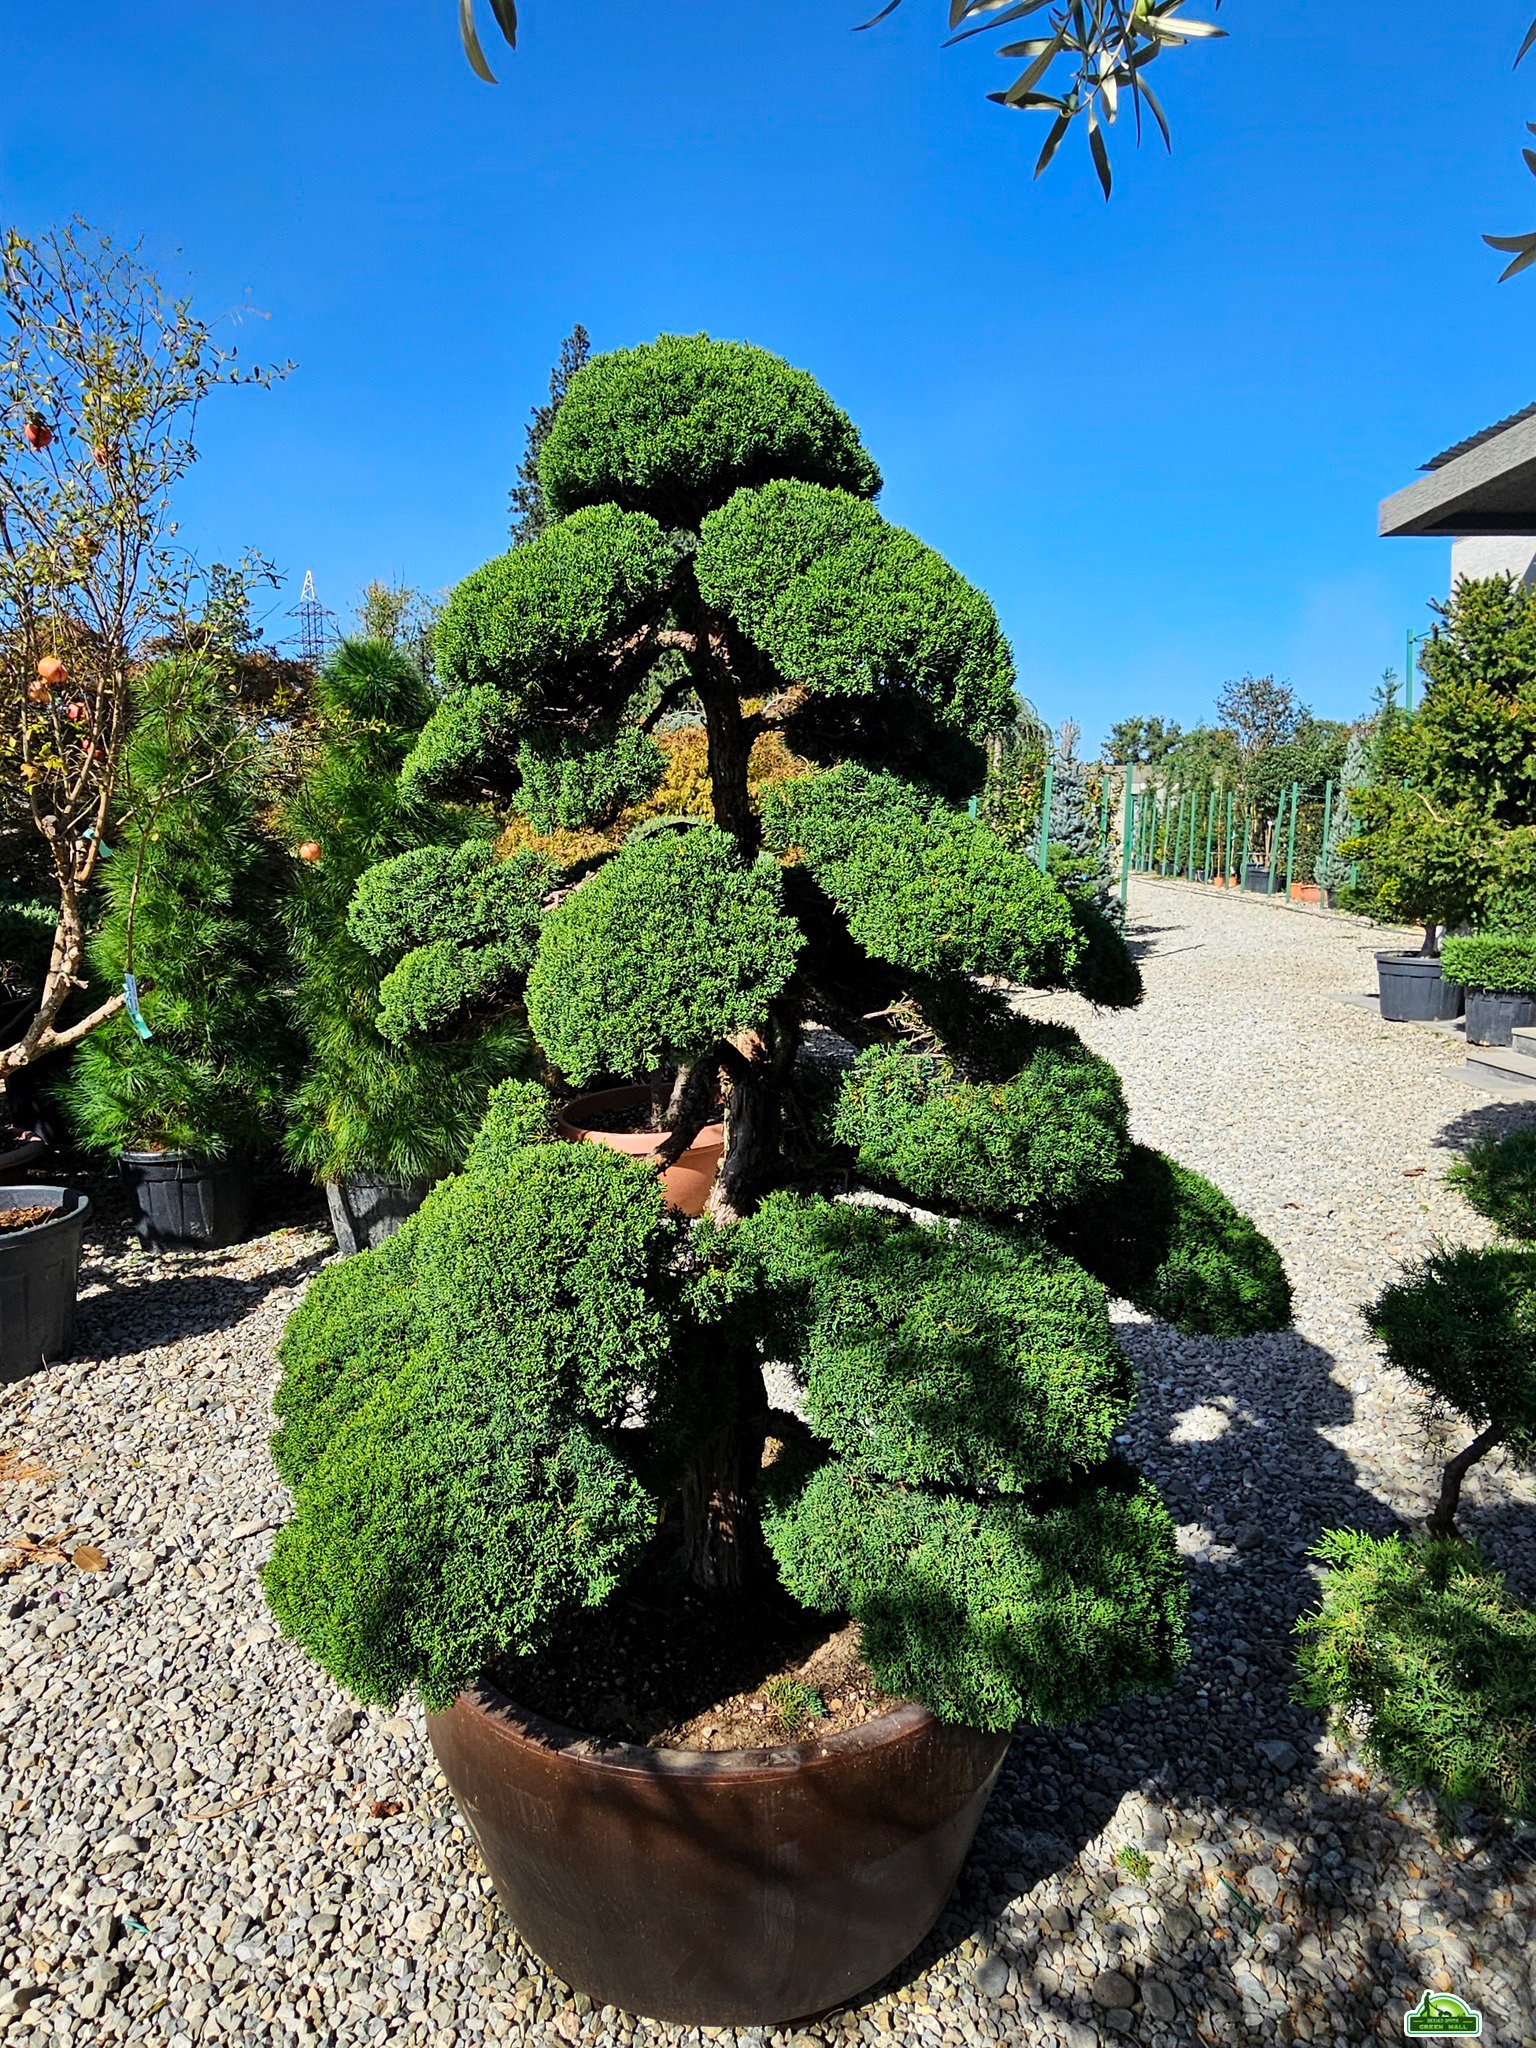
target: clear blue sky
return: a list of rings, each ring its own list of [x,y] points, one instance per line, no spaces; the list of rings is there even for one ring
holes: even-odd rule
[[[1536,397],[1536,275],[1501,288],[1479,232],[1536,228],[1536,184],[1518,164],[1536,73],[1509,70],[1533,0],[1454,9],[1422,0],[1226,0],[1229,41],[1158,65],[1176,151],[1120,149],[1115,201],[1104,206],[1075,138],[1040,185],[1029,177],[1041,130],[983,98],[1012,75],[984,38],[944,53],[942,0],[909,0],[878,30],[849,33],[874,0],[658,5],[526,0],[524,44],[489,90],[462,63],[450,0],[84,0],[7,0],[12,79],[0,120],[0,213],[28,228],[73,211],[146,243],[208,309],[255,305],[241,348],[298,363],[277,393],[223,394],[206,415],[205,458],[183,501],[184,530],[207,559],[258,546],[297,578],[311,566],[324,599],[343,610],[371,574],[442,588],[504,544],[505,500],[526,420],[562,334],[579,318],[603,348],[678,329],[751,339],[809,367],[853,414],[888,478],[883,503],[991,593],[1014,642],[1022,683],[1051,719],[1077,718],[1090,740],[1128,711],[1198,719],[1227,675],[1273,669],[1325,714],[1354,713],[1448,574],[1446,544],[1376,539],[1375,504],[1439,447]]]

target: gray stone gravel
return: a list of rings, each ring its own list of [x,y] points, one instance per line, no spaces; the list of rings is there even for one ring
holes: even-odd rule
[[[265,1456],[274,1341],[330,1241],[306,1229],[275,1234],[229,1254],[177,1260],[140,1255],[119,1225],[93,1233],[77,1358],[0,1392],[0,1449],[27,1454],[57,1476],[0,1480],[0,1534],[73,1532],[108,1554],[104,1573],[39,1562],[0,1580],[0,1790],[6,1881],[0,1900],[0,2032],[9,2048],[101,2043],[422,2044],[732,2041],[758,2048],[860,2043],[1188,2044],[1402,2039],[1402,2013],[1428,1985],[1456,1989],[1484,2009],[1486,2040],[1536,2042],[1530,1843],[1484,1828],[1441,1842],[1425,1801],[1397,1799],[1289,1700],[1289,1622],[1312,1595],[1306,1546],[1339,1521],[1387,1531],[1423,1511],[1441,1425],[1376,1355],[1357,1309],[1403,1257],[1442,1235],[1475,1242],[1482,1228],[1440,1178],[1458,1144],[1536,1113],[1468,1090],[1455,1042],[1333,1001],[1372,984],[1375,931],[1178,886],[1137,882],[1132,906],[1150,991],[1139,1014],[1097,1016],[1069,998],[1030,1004],[1074,1020],[1124,1074],[1138,1133],[1218,1179],[1282,1244],[1298,1293],[1297,1331],[1238,1343],[1185,1339],[1127,1313],[1121,1330],[1144,1381],[1128,1448],[1160,1482],[1180,1524],[1194,1588],[1192,1661],[1173,1693],[1016,1743],[955,1898],[936,1932],[896,1978],[855,2008],[790,2030],[677,2030],[593,2008],[551,1980],[505,1926],[429,1754],[418,1713],[359,1713],[274,1633],[255,1578],[285,1504]],[[1470,1484],[1468,1523],[1525,1590],[1536,1593],[1536,1491],[1509,1465],[1493,1463]]]

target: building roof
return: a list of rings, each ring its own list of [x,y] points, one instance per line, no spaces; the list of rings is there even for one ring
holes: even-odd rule
[[[1468,437],[1429,459],[1421,467],[1427,473],[1444,467],[1452,461],[1491,440],[1508,428],[1536,415],[1536,403],[1532,403]]]
[[[1419,480],[1381,503],[1378,530],[1385,536],[1536,535],[1536,407],[1534,403],[1431,458]]]

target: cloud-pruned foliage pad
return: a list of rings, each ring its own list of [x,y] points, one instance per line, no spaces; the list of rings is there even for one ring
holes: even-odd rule
[[[661,833],[631,843],[547,915],[528,987],[529,1016],[539,1042],[568,1078],[579,1084],[601,1073],[644,1076],[670,1064],[691,1063],[714,1044],[760,1026],[790,979],[802,943],[799,929],[783,910],[778,872],[771,862],[744,863],[728,835],[705,826],[680,833]]]
[[[1124,1178],[1049,1222],[1050,1233],[1115,1295],[1193,1335],[1240,1337],[1286,1328],[1291,1321],[1291,1292],[1280,1257],[1266,1237],[1209,1181],[1151,1148],[1132,1146]]]
[[[741,1228],[735,1255],[756,1280],[769,1350],[795,1359],[811,1426],[852,1467],[903,1482],[1017,1492],[1105,1459],[1134,1399],[1134,1378],[1111,1330],[1103,1290],[1083,1269],[1044,1246],[968,1223],[928,1228],[889,1210],[776,1193]]]
[[[594,357],[574,376],[540,455],[539,472],[547,504],[555,517],[566,518],[583,507],[611,505],[651,515],[665,527],[697,527],[704,513],[742,487],[788,476],[873,497],[881,478],[847,416],[808,374],[761,348],[699,336],[663,335],[651,343]]]
[[[1021,1217],[1037,1210],[1060,1210],[1120,1181],[1129,1149],[1126,1106],[1116,1073],[1082,1044],[1045,1042],[1016,1074],[1004,1082],[962,1080],[949,1060],[895,1046],[871,1047],[861,1054],[843,1080],[833,1115],[833,1135],[853,1150],[861,1175],[920,1202],[952,1203],[981,1216]]]
[[[919,1697],[944,1719],[997,1729],[1081,1720],[1114,1698],[1167,1682],[1182,1661],[1187,1592],[1171,1519],[1153,1488],[1128,1473],[1123,1486],[1101,1484],[1059,1505],[1036,1507],[1016,1497],[979,1501],[893,1485],[832,1460],[802,1477],[790,1455],[769,1476],[768,1540],[786,1585],[806,1606],[851,1614],[860,1622],[864,1653],[880,1685],[899,1697]]]
[[[796,481],[781,480],[737,495],[704,520],[694,567],[702,597],[730,617],[781,673],[829,694],[862,696],[897,686],[931,706],[949,725],[978,738],[1013,715],[1013,662],[990,601],[917,537],[889,523],[865,500]]]
[[[282,1343],[279,1456],[297,1497],[264,1575],[268,1599],[284,1629],[361,1700],[391,1704],[413,1686],[430,1706],[443,1706],[499,1652],[536,1650],[569,1611],[607,1598],[654,1532],[660,1504],[625,1452],[631,1438],[616,1428],[632,1400],[667,1400],[682,1299],[675,1271],[676,1226],[645,1169],[596,1147],[540,1144],[485,1155],[500,1171],[467,1173],[440,1185],[399,1238],[324,1275],[295,1313]]]

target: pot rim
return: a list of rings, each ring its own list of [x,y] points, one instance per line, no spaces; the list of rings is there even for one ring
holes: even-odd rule
[[[699,1751],[648,1746],[592,1735],[546,1718],[520,1705],[492,1680],[484,1677],[458,1695],[450,1712],[463,1708],[477,1718],[494,1720],[518,1740],[579,1767],[615,1772],[631,1777],[699,1779],[790,1776],[807,1769],[830,1768],[853,1754],[897,1745],[942,1724],[928,1708],[909,1700],[854,1728],[824,1738],[753,1749]],[[1003,1738],[1005,1731],[970,1731]]]
[[[82,1221],[91,1212],[90,1196],[83,1190],[71,1187],[0,1184],[0,1207],[40,1206],[40,1198],[55,1196],[60,1199],[46,1204],[55,1212],[40,1222],[0,1232],[0,1248],[54,1228],[61,1224]]]
[[[1426,955],[1417,951],[1378,950],[1375,954],[1378,963],[1387,962],[1399,965],[1416,965],[1443,973],[1443,963],[1440,955]]]
[[[557,1126],[562,1136],[591,1137],[602,1142],[627,1139],[644,1142],[654,1150],[666,1141],[667,1132],[595,1130],[572,1114],[587,1105],[606,1105],[619,1109],[648,1100],[651,1091],[643,1084],[625,1084],[611,1088],[584,1092],[570,1098],[557,1113]],[[682,1159],[690,1152],[718,1143],[723,1145],[725,1123],[721,1120],[702,1125]]]

